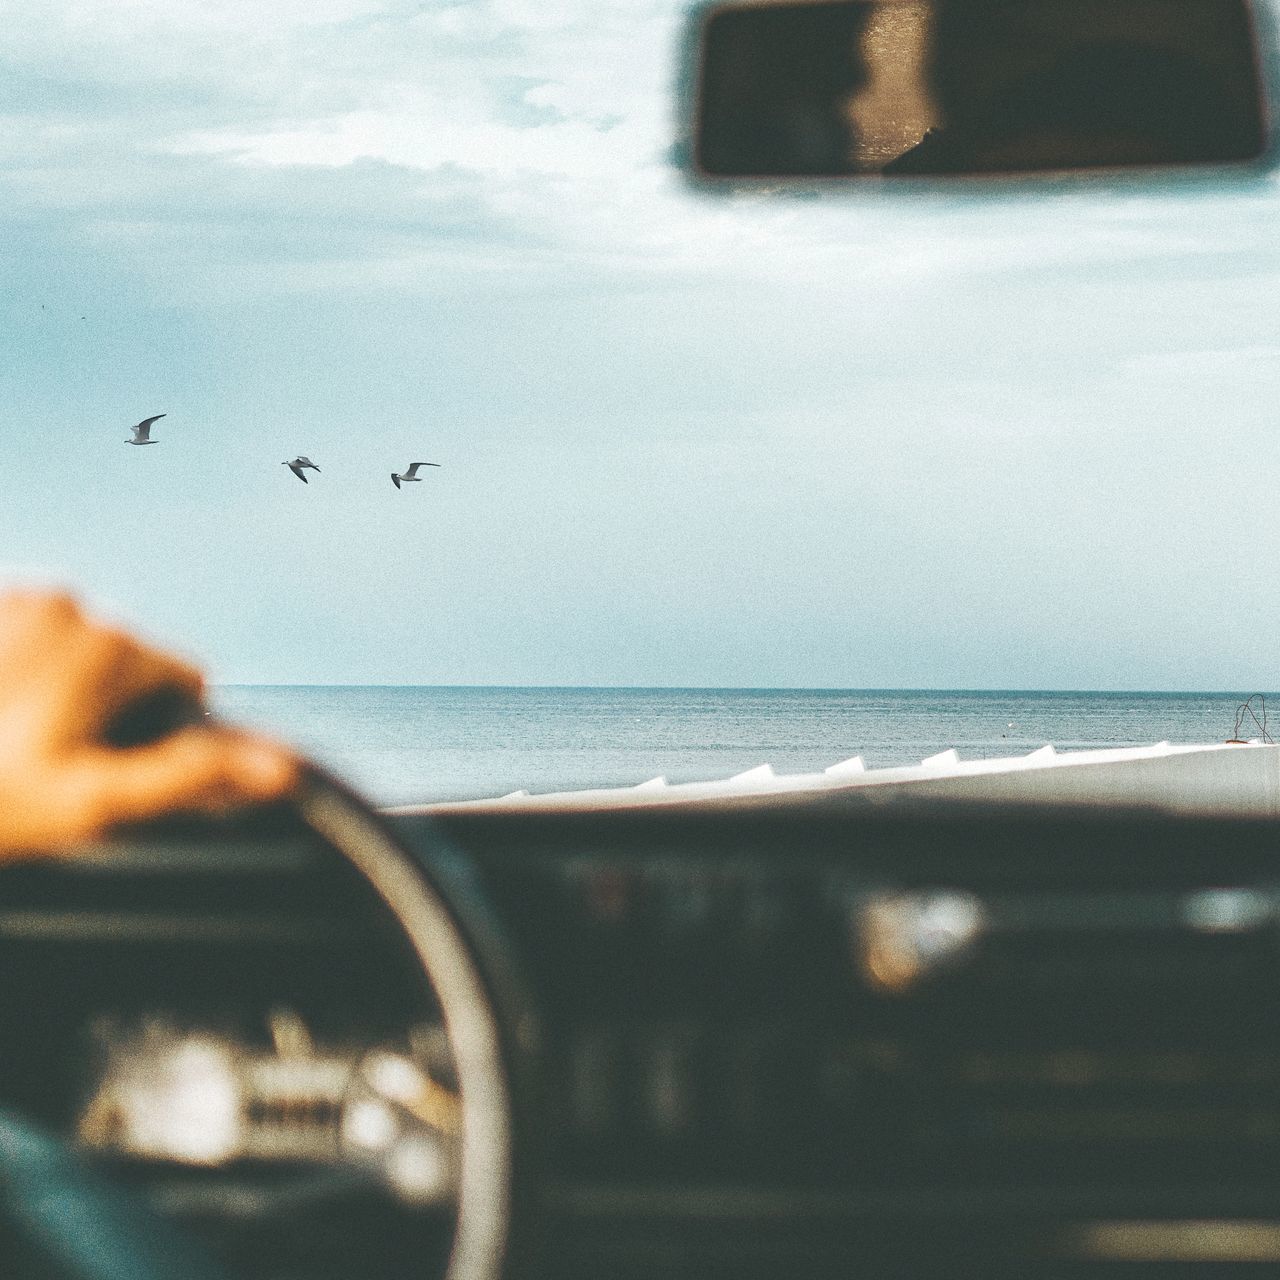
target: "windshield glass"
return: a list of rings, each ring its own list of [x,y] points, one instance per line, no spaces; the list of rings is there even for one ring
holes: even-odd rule
[[[286,731],[384,800],[725,774],[770,760],[780,769],[815,769],[855,754],[885,765],[955,745],[971,754],[1228,737],[1243,693],[1274,687],[1276,398],[1278,201],[1271,181],[1141,187],[1083,180],[1052,193],[980,188],[823,198],[695,195],[674,166],[675,91],[686,5],[639,0],[406,4],[351,1],[118,5],[89,1],[23,7],[0,35],[5,67],[0,171],[6,412],[1,520],[7,576],[67,581],[128,622],[209,662],[225,710]],[[938,690],[1211,691],[1198,697],[1088,699],[928,693]],[[151,448],[126,448],[132,426],[154,416]],[[908,689],[910,698],[815,691]]]

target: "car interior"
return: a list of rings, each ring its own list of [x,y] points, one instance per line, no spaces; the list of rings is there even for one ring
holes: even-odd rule
[[[970,802],[865,789],[606,806],[460,806],[440,812],[379,813],[318,767],[290,805],[217,821],[170,821],[50,860],[0,868],[0,1239],[5,1275],[43,1280],[430,1280],[1049,1277],[1274,1274],[1280,1263],[1280,900],[1274,823],[1254,815],[1175,813],[1155,806]],[[1250,183],[1271,172],[1274,51],[1268,12],[1243,0],[732,0],[696,9],[674,79],[690,198],[711,200],[879,185],[888,201],[943,184],[1024,183],[1047,198],[1076,182],[1115,182],[1132,197],[1210,173]],[[172,730],[183,707],[148,706],[117,741],[147,742]],[[887,77],[910,110],[884,111],[859,90]]]

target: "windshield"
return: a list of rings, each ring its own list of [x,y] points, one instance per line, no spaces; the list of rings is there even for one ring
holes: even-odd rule
[[[686,6],[642,0],[460,3],[85,3],[29,6],[5,25],[1,178],[5,413],[0,520],[7,576],[68,581],[128,622],[209,662],[225,710],[287,732],[386,801],[729,773],[770,759],[778,768],[815,769],[855,754],[885,765],[953,745],[974,754],[1228,737],[1242,695],[1274,686],[1277,327],[1277,195],[1270,181],[1139,188],[1084,181],[1057,190],[712,199],[692,192],[673,163],[676,84]],[[1112,691],[1107,700],[931,691]],[[151,448],[129,448],[131,427],[154,415]],[[905,698],[818,691],[917,690]]]

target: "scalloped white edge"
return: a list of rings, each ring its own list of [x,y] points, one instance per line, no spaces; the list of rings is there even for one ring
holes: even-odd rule
[[[1033,801],[1046,799],[1091,803],[1127,802],[1178,808],[1223,810],[1280,815],[1280,748],[1270,744],[1171,744],[1166,741],[1147,746],[1061,752],[1048,744],[1021,756],[963,760],[953,748],[929,757],[915,765],[868,769],[858,755],[817,773],[779,774],[768,763],[724,779],[673,784],[660,777],[629,786],[540,793],[516,792],[497,798],[400,806],[386,811],[397,814],[438,813],[464,810],[529,811],[631,808],[763,797],[823,797],[870,788],[915,789],[919,786],[963,779],[988,779],[988,786],[955,786],[946,795]],[[1062,770],[1078,770],[1085,766],[1108,766],[1095,777],[1077,774],[1065,795],[1059,777],[1052,788],[1041,787],[1037,779]],[[1142,762],[1175,761],[1160,773]],[[1228,766],[1220,753],[1234,753],[1241,764]],[[1004,775],[1010,778],[997,797],[990,794]],[[1222,793],[1220,805],[1212,792],[1225,784],[1233,794]]]

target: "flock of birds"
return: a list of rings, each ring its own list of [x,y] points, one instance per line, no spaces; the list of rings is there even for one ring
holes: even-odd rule
[[[159,443],[150,436],[152,424],[168,415],[158,414],[147,418],[130,428],[132,436],[126,443],[137,446]],[[431,462],[414,462],[403,473],[391,472],[391,479],[396,488],[400,490],[402,483],[422,481],[423,477],[417,474],[420,467],[440,467],[442,464]],[[319,472],[320,468],[306,456],[299,456],[281,464],[288,467],[294,475],[304,483],[309,483],[305,471],[309,469]]]

